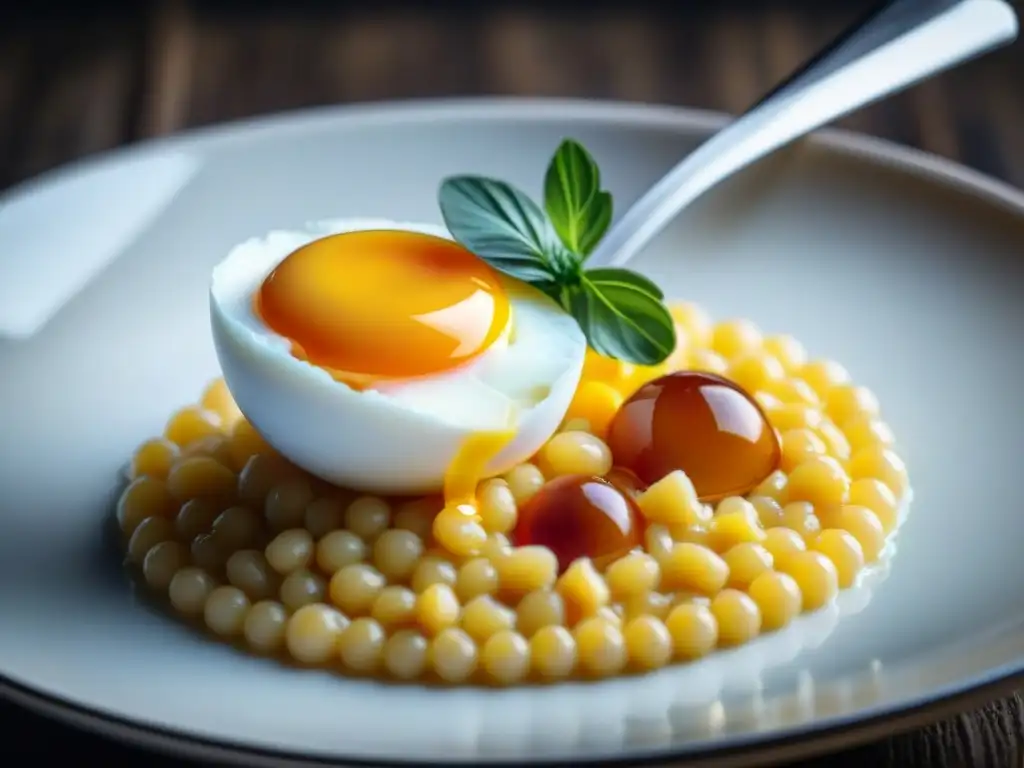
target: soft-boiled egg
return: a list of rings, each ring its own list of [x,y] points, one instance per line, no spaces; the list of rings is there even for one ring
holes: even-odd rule
[[[476,479],[501,473],[534,454],[556,430],[569,405],[581,372],[587,343],[575,320],[537,289],[500,274],[452,240],[444,227],[362,219],[321,222],[301,232],[278,231],[237,245],[213,271],[210,294],[211,322],[216,350],[227,385],[244,415],[273,447],[297,465],[330,482],[360,491],[387,494],[429,493],[444,489],[447,496],[469,493]]]

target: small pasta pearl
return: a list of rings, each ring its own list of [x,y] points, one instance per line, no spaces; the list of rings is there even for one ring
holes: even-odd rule
[[[170,469],[167,478],[167,487],[173,497],[181,502],[200,497],[229,497],[235,492],[237,481],[233,471],[211,457],[205,456],[182,457]]]
[[[431,537],[433,519],[442,507],[443,503],[431,497],[424,499],[416,499],[402,504],[397,510],[393,519],[393,528],[411,531],[425,542]]]
[[[898,522],[899,504],[892,490],[881,481],[873,478],[863,478],[854,481],[851,485],[848,500],[849,505],[864,507],[874,512],[886,534],[890,533],[895,529]]]
[[[888,424],[875,416],[865,414],[861,414],[847,418],[841,422],[842,431],[847,439],[851,451],[857,452],[865,448],[877,446],[890,447],[895,443],[895,437]]]
[[[772,568],[774,562],[770,553],[762,545],[750,543],[741,543],[733,547],[724,554],[723,558],[729,570],[728,584],[735,588],[744,589],[760,574]]]
[[[721,556],[706,547],[691,543],[679,543],[674,545],[668,555],[661,563],[663,584],[666,588],[710,595],[717,593],[726,585],[729,573],[728,566]]]
[[[228,551],[260,547],[263,541],[264,527],[263,522],[257,513],[245,507],[239,506],[233,506],[226,509],[217,516],[212,523],[211,530],[223,547]]]
[[[432,641],[430,655],[434,670],[441,679],[450,683],[459,683],[469,678],[476,669],[478,661],[478,649],[470,636],[461,629],[449,626],[441,630]]]
[[[162,480],[166,478],[168,471],[179,455],[179,447],[174,443],[166,438],[160,437],[145,442],[136,450],[131,460],[130,475],[134,479],[144,476]]]
[[[353,671],[363,673],[371,673],[376,670],[381,661],[387,636],[380,624],[374,619],[364,617],[354,620],[342,633],[338,642],[340,658],[347,668]]]
[[[434,519],[432,529],[434,539],[449,552],[458,557],[468,557],[477,555],[488,537],[480,522],[478,516],[461,507],[450,507],[441,511]]]
[[[605,576],[612,598],[618,601],[626,600],[636,595],[652,591],[658,588],[661,577],[660,567],[655,559],[651,555],[641,552],[632,552],[610,564],[605,572]]]
[[[256,453],[245,458],[238,475],[237,488],[238,497],[245,504],[255,509],[263,509],[267,498],[273,488],[290,479],[295,479],[300,476],[298,470],[279,456],[266,453]]]
[[[532,464],[526,463],[516,466],[503,476],[519,508],[534,496],[545,483],[545,479],[539,468]]]
[[[806,541],[816,536],[821,531],[821,521],[815,513],[815,508],[810,502],[802,501],[793,501],[783,507],[780,521],[780,525],[796,532]]]
[[[143,574],[150,587],[159,592],[166,593],[172,579],[177,572],[189,563],[189,551],[180,543],[176,541],[163,541],[150,548],[143,561]]]
[[[312,535],[305,529],[298,528],[282,531],[267,545],[265,552],[266,558],[271,567],[280,574],[285,575],[297,570],[306,568],[312,562],[315,550],[315,545]]]
[[[496,478],[485,482],[478,494],[479,513],[482,527],[489,533],[507,533],[514,528],[517,520],[517,507],[515,498],[506,480]]]
[[[624,639],[620,630],[615,624],[603,618],[592,617],[583,620],[572,630],[576,640],[580,666],[586,672],[592,675],[602,677],[612,675],[622,670],[627,660],[627,653]]]
[[[385,627],[401,626],[416,621],[417,595],[408,587],[393,585],[384,588],[377,597],[373,604],[371,611],[371,617]]]
[[[383,661],[385,667],[391,675],[400,680],[411,680],[420,677],[426,670],[429,660],[428,655],[430,645],[428,639],[418,632],[413,630],[399,630],[388,639],[383,650]]]
[[[214,533],[197,535],[190,544],[190,550],[191,558],[194,564],[216,575],[221,576],[228,558],[228,551]]]
[[[541,546],[514,547],[494,561],[501,589],[520,595],[538,589],[554,586],[558,573],[558,561],[556,555],[548,548]]]
[[[194,499],[182,504],[175,518],[175,529],[177,538],[182,541],[191,542],[197,535],[211,532],[214,521],[221,512],[221,505],[214,500],[208,499]]]
[[[233,467],[230,451],[229,439],[224,435],[217,434],[204,437],[191,443],[180,451],[179,457],[204,456],[211,458],[230,469]]]
[[[708,313],[699,305],[689,302],[675,302],[670,307],[670,312],[677,326],[683,333],[688,341],[692,344],[699,347],[705,347],[710,345],[712,340],[714,325]]]
[[[530,644],[532,668],[543,678],[550,680],[564,679],[571,675],[577,664],[577,651],[575,639],[570,631],[562,626],[546,626],[539,629],[530,639]]]
[[[241,469],[253,456],[261,454],[273,454],[273,450],[251,424],[244,418],[239,418],[231,427],[229,433],[230,447],[235,469]]]
[[[318,541],[331,532],[341,528],[344,518],[344,507],[340,499],[329,497],[321,497],[310,502],[304,511],[304,526],[314,538]]]
[[[709,517],[699,500],[691,479],[682,470],[675,470],[653,484],[639,495],[637,502],[642,514],[649,522],[672,526],[692,526],[703,525],[709,522]]]
[[[574,561],[557,581],[556,587],[568,606],[572,607],[581,616],[592,616],[609,602],[610,596],[608,587],[589,559],[582,559]]]
[[[551,438],[538,454],[539,469],[545,477],[551,478],[567,475],[581,474],[603,476],[612,469],[612,456],[608,445],[599,438],[586,432],[562,432]]]
[[[232,425],[242,416],[223,378],[219,377],[210,382],[200,398],[200,406],[208,412],[216,413],[220,418],[223,425]]]
[[[167,590],[172,604],[177,610],[186,615],[198,615],[203,612],[207,598],[217,585],[209,573],[202,569],[194,566],[186,566],[175,573]]]
[[[315,603],[322,603],[325,599],[327,588],[326,582],[320,575],[304,569],[300,569],[292,572],[280,583],[279,594],[282,603],[291,611],[296,611],[303,606]]]
[[[830,390],[826,399],[826,413],[835,423],[840,424],[857,417],[878,417],[880,410],[878,399],[871,390],[863,386],[848,383],[837,385]]]
[[[837,528],[847,531],[857,540],[861,547],[864,561],[868,563],[876,562],[880,556],[886,541],[886,533],[877,515],[868,508],[860,506],[845,505],[837,509],[831,510],[824,518],[831,528]]]
[[[735,646],[752,640],[759,634],[762,620],[760,610],[756,602],[745,593],[734,589],[725,589],[712,599],[710,609],[717,621],[719,633],[718,641],[721,646]]]
[[[505,629],[492,634],[483,645],[480,654],[481,665],[490,679],[498,684],[505,685],[513,684],[525,677],[529,670],[531,661],[529,644],[523,636],[513,631]]]
[[[850,532],[840,529],[825,529],[810,543],[810,548],[825,555],[835,565],[840,589],[848,588],[854,584],[858,574],[865,564],[864,552],[859,541]]]
[[[752,352],[738,356],[732,360],[727,371],[727,377],[748,391],[753,392],[763,388],[769,383],[781,380],[785,377],[785,370],[780,361],[770,355],[759,352]]]
[[[663,622],[652,616],[639,616],[626,624],[623,633],[629,660],[632,664],[641,669],[656,669],[662,667],[670,661],[673,651],[672,637]]]
[[[226,573],[228,581],[234,586],[244,591],[251,600],[264,600],[275,595],[278,588],[278,579],[276,575],[271,569],[263,553],[256,550],[239,550],[229,557],[226,564]]]
[[[811,458],[795,468],[789,476],[788,487],[790,501],[808,501],[816,507],[825,508],[843,503],[848,495],[850,480],[842,467],[834,458],[823,456]]]
[[[857,452],[850,460],[850,477],[856,480],[866,477],[872,477],[885,483],[897,499],[902,499],[906,494],[909,483],[907,479],[906,466],[900,458],[894,452],[883,445],[871,445]]]
[[[308,506],[314,499],[314,493],[309,481],[303,478],[286,480],[274,486],[267,495],[264,504],[264,515],[268,526],[271,531],[278,532],[290,529],[297,529],[305,523],[305,513]]]
[[[792,577],[784,573],[773,571],[766,571],[753,580],[749,586],[748,593],[758,606],[761,612],[763,631],[772,631],[784,627],[801,612],[803,598],[798,584]]]
[[[843,366],[836,362],[828,360],[814,360],[805,364],[799,371],[800,378],[807,382],[822,398],[826,398],[832,389],[841,384],[847,384],[850,380],[850,375]]]
[[[373,554],[374,564],[381,573],[392,582],[400,582],[409,578],[424,552],[424,545],[419,536],[407,530],[393,529],[385,531],[378,536],[373,546]]]
[[[564,625],[566,621],[566,612],[563,598],[560,594],[549,589],[539,589],[525,595],[517,606],[517,629],[529,639],[543,627]]]
[[[771,554],[774,567],[778,568],[782,562],[794,554],[806,550],[806,544],[804,538],[796,531],[783,527],[778,527],[767,530],[762,546]]]
[[[649,592],[632,596],[622,605],[623,617],[628,620],[642,616],[649,615],[664,621],[673,606],[673,599],[668,595],[656,592]]]
[[[325,573],[332,575],[346,566],[356,564],[365,560],[368,552],[367,546],[361,538],[352,532],[344,530],[336,530],[328,533],[317,543],[315,556],[317,564]]]
[[[482,643],[497,632],[514,628],[516,621],[516,614],[513,610],[498,602],[488,595],[480,595],[467,602],[462,609],[460,623],[461,627],[476,641]]]
[[[166,517],[148,517],[139,523],[135,529],[128,543],[128,552],[131,559],[134,563],[141,565],[149,551],[159,543],[174,539],[174,524]]]
[[[781,465],[783,470],[791,472],[797,466],[815,457],[825,455],[827,451],[824,441],[814,432],[808,429],[795,429],[782,433],[782,448]]]
[[[716,552],[724,552],[739,543],[754,543],[762,541],[764,536],[756,508],[747,500],[737,497],[730,497],[720,502],[708,529],[709,543]]]
[[[367,542],[371,542],[387,528],[390,522],[391,510],[387,502],[380,498],[373,496],[364,496],[353,500],[345,512],[345,527]]]
[[[215,633],[222,636],[233,636],[241,633],[247,613],[250,607],[250,601],[243,591],[233,586],[220,586],[213,590],[207,598],[204,608],[204,619],[207,626]]]
[[[681,604],[672,609],[668,615],[665,624],[672,638],[674,657],[684,660],[696,659],[706,655],[714,648],[718,640],[718,624],[715,616],[708,607],[695,604]]]
[[[458,572],[452,562],[435,557],[428,556],[423,558],[414,569],[410,583],[414,591],[421,593],[434,584],[443,584],[452,587],[456,584]]]
[[[480,557],[468,561],[459,568],[455,584],[456,593],[460,600],[466,602],[478,596],[492,594],[497,591],[499,584],[499,577],[497,568],[488,558]]]
[[[445,584],[438,583],[428,586],[417,598],[416,613],[420,625],[429,635],[436,635],[446,628],[453,626],[458,622],[461,609],[457,598],[451,587]]]
[[[284,644],[286,626],[288,621],[288,614],[283,605],[273,600],[264,600],[253,605],[246,616],[243,628],[243,634],[249,646],[258,652],[265,653],[273,653],[280,649]]]
[[[711,348],[724,358],[731,359],[756,351],[762,347],[762,334],[755,324],[745,319],[732,319],[723,321],[714,326],[711,339]]]
[[[309,604],[298,609],[289,619],[286,627],[285,640],[289,653],[299,662],[310,664],[324,663],[336,656],[338,639],[349,623],[345,616],[333,608],[324,604]]]
[[[792,577],[799,587],[803,598],[802,605],[804,611],[815,611],[832,600],[838,592],[839,587],[837,570],[834,564],[822,553],[814,551],[802,551],[793,554],[780,563],[779,569]]]
[[[788,500],[788,476],[782,470],[777,470],[771,474],[755,488],[752,495],[763,497],[771,498],[781,505]]]
[[[370,565],[360,563],[344,566],[333,575],[329,583],[329,593],[331,601],[347,615],[353,617],[367,614],[375,600],[387,583],[382,574]]]
[[[174,413],[165,425],[164,438],[182,447],[207,436],[220,434],[222,421],[216,413],[197,406],[187,406]]]
[[[787,373],[792,373],[801,369],[807,361],[807,353],[800,341],[789,335],[774,335],[764,339],[763,348],[764,352],[772,356],[779,361]]]

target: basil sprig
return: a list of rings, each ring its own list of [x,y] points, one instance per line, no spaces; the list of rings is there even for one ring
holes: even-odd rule
[[[454,239],[499,271],[540,288],[577,320],[591,348],[600,354],[635,364],[652,365],[662,362],[676,347],[674,324],[657,285],[639,273],[619,268],[585,269],[585,261],[608,229],[613,213],[612,196],[601,188],[599,167],[580,143],[567,139],[559,146],[545,173],[543,209],[518,189],[502,181],[478,176],[447,177],[439,189],[439,203],[444,221]]]

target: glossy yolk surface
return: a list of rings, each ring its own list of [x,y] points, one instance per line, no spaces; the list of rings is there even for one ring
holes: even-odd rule
[[[455,368],[482,353],[504,333],[510,318],[509,302],[495,271],[459,244],[430,235],[398,230],[344,232],[314,241],[289,254],[265,279],[255,299],[257,314],[270,329],[291,341],[293,355],[329,371],[337,379],[353,385],[369,386],[374,380],[425,377]]]

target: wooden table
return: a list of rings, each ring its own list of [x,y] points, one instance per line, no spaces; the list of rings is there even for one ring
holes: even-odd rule
[[[643,0],[586,3],[438,3],[434,11],[425,3],[366,3],[161,1],[129,3],[96,1],[77,7],[39,1],[0,11],[0,189],[79,157],[190,127],[293,108],[358,101],[482,94],[570,96],[677,104],[738,112],[862,10],[866,2],[718,0],[714,3],[678,2],[674,11]],[[980,60],[848,118],[841,125],[948,156],[1000,178],[1024,186],[1024,43]],[[1018,695],[952,720],[830,759],[829,764],[891,766],[1021,766],[1024,758],[1024,707]],[[70,747],[104,762],[147,759],[152,766],[180,765],[56,726],[2,704],[0,718],[8,734],[0,746],[0,763],[15,765],[18,758],[57,759]]]

